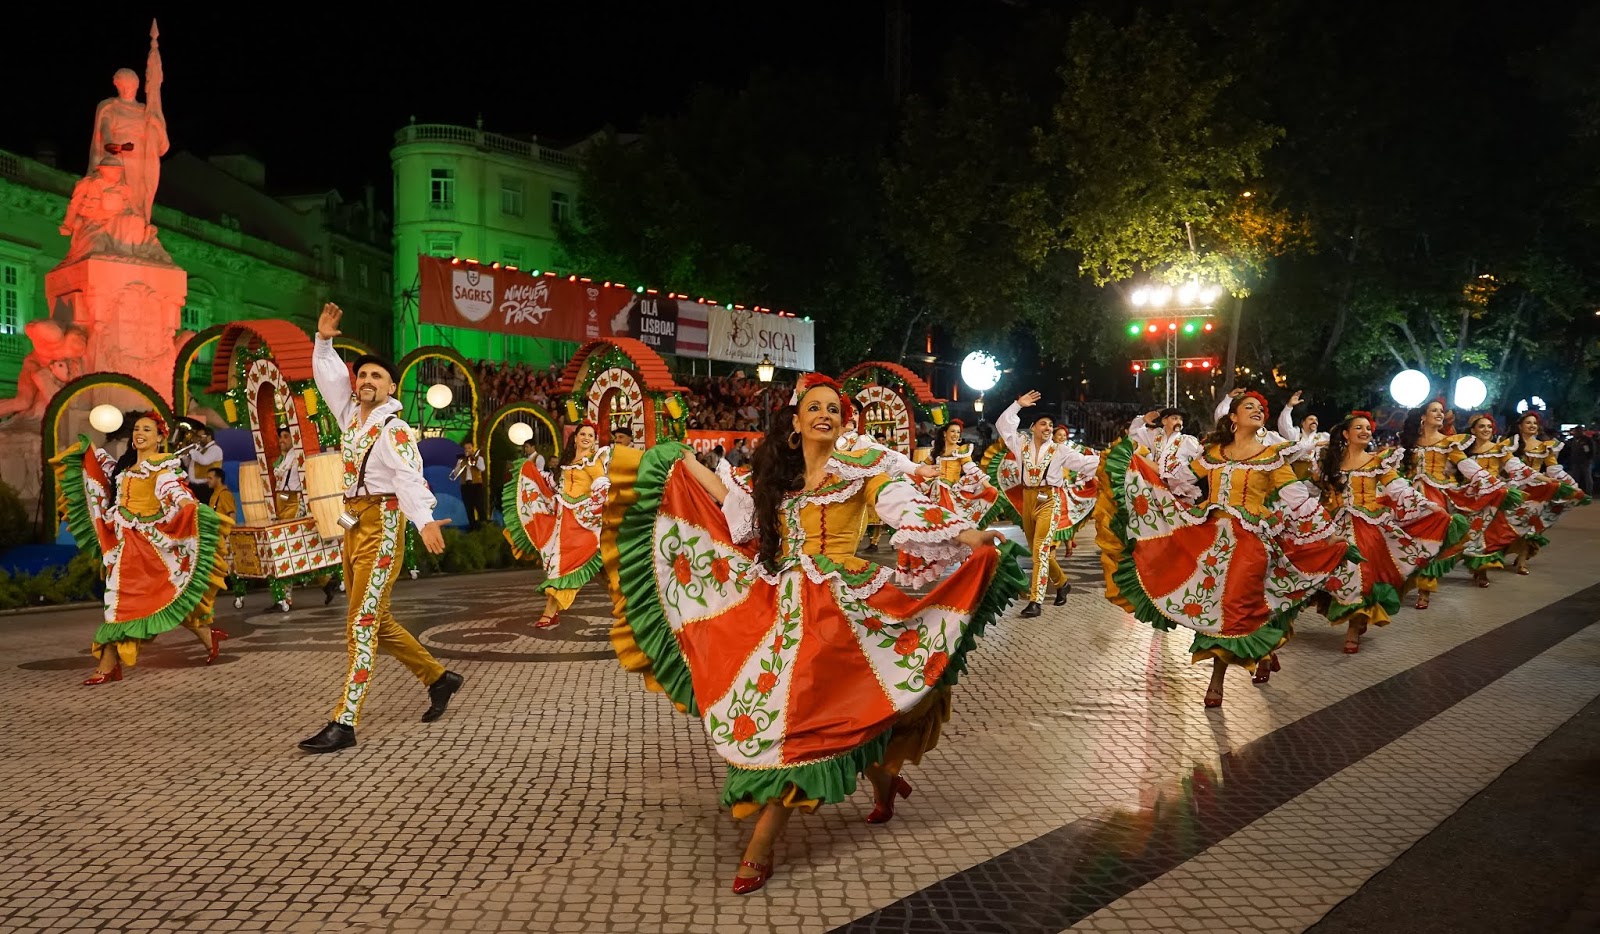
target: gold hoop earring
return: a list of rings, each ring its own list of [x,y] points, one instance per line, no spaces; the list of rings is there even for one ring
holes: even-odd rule
[[[792,431],[787,439],[787,444],[790,449],[797,449],[800,447],[802,438],[800,433]]]

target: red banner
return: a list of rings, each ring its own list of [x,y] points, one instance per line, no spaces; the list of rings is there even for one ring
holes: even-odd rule
[[[637,298],[633,290],[577,278],[543,275],[435,257],[418,256],[420,322],[429,324],[474,329],[514,335],[578,342],[600,337],[627,336],[627,315],[622,316],[623,327],[613,331],[613,323]]]
[[[760,443],[763,433],[759,432],[724,431],[691,429],[686,432],[688,444],[698,453],[710,452],[718,445],[722,446],[725,455],[733,450],[736,443],[741,439],[745,441],[747,450],[752,449]]]

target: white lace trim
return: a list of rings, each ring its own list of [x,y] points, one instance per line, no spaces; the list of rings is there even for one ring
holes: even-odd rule
[[[731,541],[741,543],[754,539],[757,533],[755,523],[753,498],[748,491],[737,485],[728,486],[728,493],[722,504],[722,511],[728,524]]]
[[[783,574],[796,569],[802,570],[811,582],[818,585],[831,585],[857,599],[863,601],[876,594],[894,578],[896,572],[887,567],[879,565],[874,570],[872,577],[860,586],[851,586],[845,580],[842,571],[823,572],[816,565],[813,555],[802,555],[797,558],[781,562],[777,573],[770,573],[762,562],[757,561],[750,564],[750,574],[775,587],[780,587]]]

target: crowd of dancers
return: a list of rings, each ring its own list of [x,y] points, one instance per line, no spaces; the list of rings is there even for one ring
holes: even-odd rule
[[[1192,659],[1213,664],[1203,706],[1221,708],[1230,667],[1267,683],[1302,611],[1311,607],[1345,630],[1344,652],[1358,653],[1368,627],[1388,625],[1410,594],[1424,611],[1441,578],[1463,562],[1479,587],[1500,567],[1524,574],[1563,510],[1589,501],[1564,472],[1536,414],[1525,415],[1503,439],[1489,416],[1474,416],[1460,435],[1440,400],[1407,413],[1400,447],[1373,449],[1374,416],[1355,410],[1324,432],[1314,420],[1290,421],[1295,396],[1272,428],[1268,399],[1252,391],[1226,396],[1210,433],[1196,438],[1176,409],[1144,413],[1101,452],[1068,441],[1029,391],[998,417],[999,442],[981,453],[964,443],[961,423],[944,426],[916,459],[857,433],[853,403],[832,378],[803,376],[745,464],[706,466],[679,442],[640,448],[602,443],[597,425],[577,426],[549,475],[531,460],[519,465],[503,496],[507,537],[517,552],[542,558],[545,602],[536,625],[552,629],[582,586],[601,578],[615,606],[611,642],[622,665],[701,724],[727,768],[721,799],[735,817],[756,822],[731,883],[739,894],[761,889],[772,875],[774,846],[792,813],[844,801],[865,775],[875,799],[867,822],[886,823],[913,788],[902,772],[935,747],[953,706],[952,691],[985,630],[1020,601],[1020,618],[1040,617],[1044,601],[1065,603],[1071,588],[1056,557],[1093,518],[1108,600],[1159,630],[1190,629]],[[225,519],[187,493],[171,456],[160,454],[161,425],[148,418],[135,427],[132,463],[119,466],[84,443],[57,457],[62,505],[80,545],[99,549],[107,574],[105,621],[91,641],[99,663],[91,685],[118,679],[142,642],[182,624],[196,633],[214,660],[222,634],[210,626],[210,604],[226,572]],[[430,551],[444,548],[410,428],[397,418],[392,364],[364,357],[351,373],[331,350],[340,312],[329,305],[318,328],[316,380],[339,418],[346,471],[347,672],[328,726],[300,746],[318,754],[350,747],[378,647],[397,655],[429,689],[428,721],[439,718],[461,683],[395,622],[387,609],[409,519]],[[893,565],[857,553],[870,524],[892,528]],[[989,526],[1015,521],[1029,544],[1024,551]]]

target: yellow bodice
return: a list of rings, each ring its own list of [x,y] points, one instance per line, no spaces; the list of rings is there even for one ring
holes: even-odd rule
[[[588,497],[596,480],[606,476],[606,466],[601,458],[597,456],[577,464],[565,466],[561,469],[561,495],[569,501],[578,501]]]
[[[1378,514],[1385,510],[1385,506],[1380,497],[1384,489],[1392,482],[1400,478],[1398,472],[1384,464],[1384,451],[1371,455],[1360,467],[1342,472],[1345,483],[1345,491],[1327,490],[1324,503],[1331,512],[1345,506],[1370,514]]]
[[[1418,455],[1415,468],[1418,476],[1423,477],[1440,485],[1451,486],[1460,482],[1454,465],[1466,459],[1467,455],[1463,453],[1462,448],[1469,439],[1464,435],[1444,436],[1432,445],[1423,446],[1419,444],[1416,449]]]
[[[1545,471],[1550,467],[1558,464],[1558,445],[1540,438],[1524,444],[1519,458],[1526,466],[1536,471]]]
[[[856,556],[867,510],[890,479],[885,473],[866,477],[848,496],[844,493],[853,483],[830,473],[816,490],[804,491],[786,497],[780,513],[783,526],[783,558],[793,558],[802,555],[824,555],[853,569],[869,562]]]
[[[1493,478],[1497,479],[1503,476],[1507,462],[1512,455],[1508,443],[1499,442],[1493,444],[1489,449],[1482,453],[1473,453],[1470,448],[1465,453],[1465,457],[1469,457],[1480,466]]]
[[[133,476],[125,475],[119,479],[119,506],[135,517],[148,518],[159,515],[163,510],[156,492],[156,484],[159,474],[155,473],[143,476]]]
[[[1213,445],[1189,464],[1196,477],[1207,481],[1208,497],[1205,504],[1223,506],[1236,513],[1259,517],[1271,513],[1266,502],[1282,487],[1298,480],[1293,468],[1284,460],[1282,451],[1288,444],[1271,446],[1249,460],[1231,460],[1224,456],[1220,445]]]

